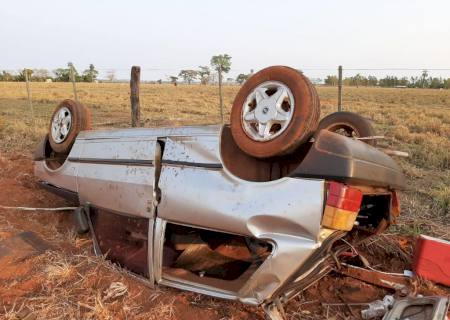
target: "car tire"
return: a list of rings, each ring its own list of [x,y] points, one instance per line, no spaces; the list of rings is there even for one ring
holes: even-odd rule
[[[54,152],[67,154],[70,150],[79,132],[85,130],[91,129],[91,118],[89,109],[79,102],[68,99],[66,99],[59,104],[52,115],[49,128],[49,142]]]
[[[80,234],[84,234],[88,232],[89,230],[89,225],[86,213],[84,209],[85,208],[79,207],[74,210],[73,215],[74,225],[77,233]]]
[[[320,101],[315,88],[307,78],[299,71],[285,66],[272,66],[257,72],[246,81],[237,94],[234,100],[231,112],[230,125],[233,138],[241,150],[251,156],[259,158],[267,158],[284,155],[293,151],[301,144],[307,141],[317,128],[320,112]]]
[[[360,115],[355,113],[342,111],[333,113],[323,118],[319,123],[318,130],[326,130],[334,132],[350,137],[370,137],[375,136],[375,131],[370,121]],[[375,146],[377,141],[374,139],[367,139],[363,140],[360,140],[370,145]]]

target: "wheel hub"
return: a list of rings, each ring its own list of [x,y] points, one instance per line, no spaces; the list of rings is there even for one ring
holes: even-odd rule
[[[269,81],[258,85],[247,98],[242,109],[242,123],[245,133],[252,139],[258,141],[268,141],[273,139],[285,131],[291,122],[294,109],[294,98],[289,88],[283,83],[276,81]]]
[[[54,116],[52,120],[51,132],[52,138],[56,144],[62,143],[66,139],[69,134],[71,128],[72,120],[72,116],[70,110],[66,107],[62,107]]]
[[[261,105],[263,106],[257,106],[255,110],[255,117],[258,122],[266,124],[267,123],[276,116],[277,111],[275,106],[265,105],[267,106]],[[269,102],[270,101],[266,102],[269,103]]]

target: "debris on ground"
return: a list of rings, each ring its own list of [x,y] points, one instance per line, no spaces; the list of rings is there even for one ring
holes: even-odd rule
[[[384,316],[382,320],[446,320],[449,306],[449,298],[445,297],[417,297],[415,298],[409,298],[398,300],[393,304],[392,310]]]
[[[391,295],[387,295],[382,299],[384,300],[375,300],[375,301],[368,304],[368,308],[361,311],[361,315],[363,319],[368,320],[376,318],[385,315],[389,309],[394,304],[395,300],[393,296]]]
[[[105,296],[103,298],[104,301],[111,299],[112,300],[118,298],[127,294],[128,293],[128,289],[126,285],[121,282],[112,282],[108,289],[104,291]]]
[[[450,241],[448,241],[423,235],[420,235],[417,240],[414,257],[413,265],[415,273],[419,276],[432,281],[449,286],[450,286]]]

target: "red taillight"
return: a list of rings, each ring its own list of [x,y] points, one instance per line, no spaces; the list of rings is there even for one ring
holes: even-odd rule
[[[352,229],[361,205],[363,194],[361,190],[350,187],[342,183],[330,182],[328,185],[328,192],[326,204],[322,221],[322,225],[328,228],[348,231]]]
[[[359,211],[360,209],[363,194],[359,189],[353,188],[341,183],[334,182],[330,182],[328,186],[328,195],[326,204],[333,207],[346,210],[353,211]]]

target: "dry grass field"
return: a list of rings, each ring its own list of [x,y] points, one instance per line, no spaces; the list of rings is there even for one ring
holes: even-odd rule
[[[262,313],[254,308],[175,290],[162,288],[152,290],[125,275],[102,259],[93,257],[88,237],[76,238],[70,226],[70,219],[55,213],[21,213],[0,209],[0,240],[22,230],[36,230],[59,249],[36,258],[25,274],[32,275],[18,281],[16,275],[9,278],[3,273],[0,277],[0,287],[8,287],[8,293],[0,292],[0,318],[17,319],[21,309],[27,308],[37,313],[41,319],[71,318],[96,319],[218,319],[262,319]],[[372,120],[378,134],[387,137],[377,143],[380,147],[409,152],[410,158],[396,158],[407,175],[408,188],[402,195],[401,202],[403,211],[398,224],[390,228],[387,235],[383,236],[383,243],[368,249],[403,261],[401,267],[386,260],[388,265],[380,266],[388,271],[400,271],[404,267],[408,268],[413,244],[413,236],[423,233],[450,240],[450,90],[362,88],[344,87],[344,110],[357,112]],[[31,119],[24,83],[0,83],[0,205],[49,206],[64,205],[61,201],[36,187],[33,180],[30,156],[36,144],[47,130],[51,113],[61,99],[72,98],[71,83],[32,83],[35,120]],[[144,126],[185,125],[219,123],[217,87],[194,85],[163,85],[141,84],[141,119]],[[79,100],[91,108],[95,128],[130,126],[129,84],[77,84]],[[288,306],[289,319],[325,319],[324,313],[317,301],[307,295],[308,307],[299,300]],[[337,89],[332,87],[318,87],[322,110],[322,117],[336,110]],[[108,291],[112,282],[122,282],[129,290],[119,297],[109,298]],[[225,110],[229,112],[235,94],[240,88],[236,86],[225,86]],[[325,310],[330,319],[354,318],[343,310]],[[403,239],[399,250],[395,244],[399,235]],[[8,189],[14,183],[18,189]],[[311,290],[320,290],[320,285]]]
[[[371,88],[345,87],[343,100],[345,110],[357,112],[372,120],[379,134],[387,136],[379,145],[407,152],[411,155],[406,159],[398,159],[408,176],[410,189],[405,193],[404,209],[407,222],[404,226],[405,231],[417,232],[426,231],[431,228],[430,223],[443,224],[450,222],[450,90]],[[10,83],[0,82],[0,149],[2,154],[17,152],[29,153],[40,138],[46,132],[50,116],[57,103],[63,99],[72,97],[72,88],[70,83],[31,83],[35,118],[35,124],[31,119],[24,83]],[[180,85],[176,87],[168,84],[159,85],[143,84],[141,88],[141,119],[144,126],[185,125],[216,123],[220,121],[217,92],[217,87],[194,85]],[[129,85],[125,83],[117,84],[89,84],[81,83],[77,85],[79,99],[92,109],[94,128],[107,127],[129,127],[130,120]],[[332,87],[317,87],[321,101],[322,117],[336,110],[337,89]],[[239,86],[226,86],[224,90],[224,102],[228,113]],[[445,238],[450,238],[449,230],[439,229],[433,230]]]

